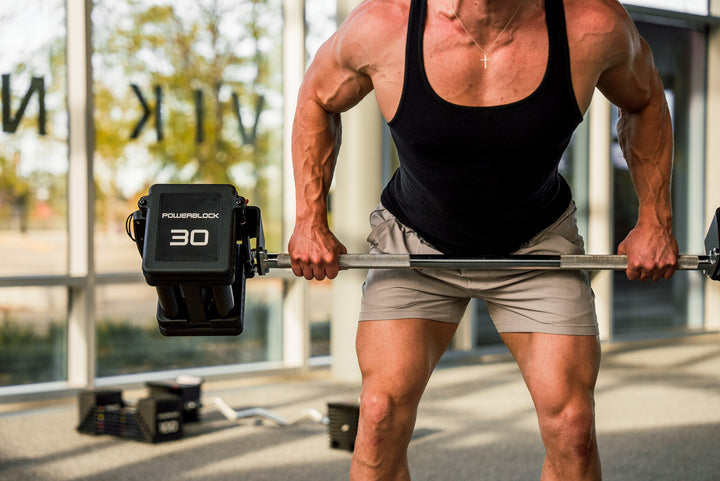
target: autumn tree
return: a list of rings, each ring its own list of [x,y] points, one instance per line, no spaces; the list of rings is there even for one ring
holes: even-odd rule
[[[281,158],[281,118],[282,104],[280,66],[281,62],[280,7],[272,1],[256,0],[229,1],[211,0],[160,3],[145,1],[112,2],[108,0],[96,2],[93,15],[95,55],[93,61],[95,85],[96,173],[110,190],[99,195],[132,198],[157,181],[231,183],[257,204],[278,203],[271,197]],[[127,170],[145,170],[136,192],[127,192]]]

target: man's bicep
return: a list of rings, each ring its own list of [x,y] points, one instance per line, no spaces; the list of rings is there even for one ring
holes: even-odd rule
[[[352,47],[344,46],[341,38],[337,33],[321,46],[307,72],[301,88],[301,96],[311,97],[328,112],[335,113],[341,113],[351,108],[361,101],[373,88],[371,79],[356,66]]]
[[[629,33],[626,41],[622,42],[622,48],[616,48],[616,53],[606,70],[600,75],[597,85],[598,89],[615,105],[628,112],[638,112],[646,107],[657,93],[658,86],[660,83],[653,57],[650,48],[633,27],[633,31]]]

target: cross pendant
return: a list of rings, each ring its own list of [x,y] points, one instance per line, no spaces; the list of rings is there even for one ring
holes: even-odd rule
[[[484,57],[483,57],[482,61],[484,64],[484,68],[486,71],[487,67],[488,58],[486,53],[484,53]]]

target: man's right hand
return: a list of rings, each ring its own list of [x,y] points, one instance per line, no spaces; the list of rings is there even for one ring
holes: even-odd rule
[[[292,270],[296,276],[302,276],[309,280],[313,279],[320,280],[327,278],[334,279],[339,273],[338,256],[347,253],[345,246],[337,239],[327,226],[320,226],[314,225],[307,228],[296,226],[288,245]]]

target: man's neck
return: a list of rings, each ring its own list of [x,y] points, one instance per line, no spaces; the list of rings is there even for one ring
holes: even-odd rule
[[[452,7],[462,19],[474,22],[482,22],[486,24],[500,24],[501,28],[518,5],[516,1],[502,0],[444,0],[450,3]]]

